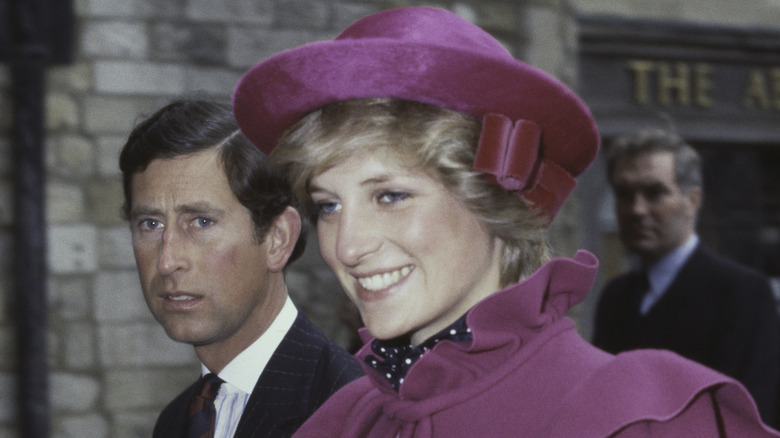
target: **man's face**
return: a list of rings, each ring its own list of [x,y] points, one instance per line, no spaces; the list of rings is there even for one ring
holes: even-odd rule
[[[611,182],[615,196],[617,217],[619,224],[621,241],[629,250],[638,254],[646,266],[651,265],[684,242],[694,231],[696,215],[701,201],[701,190],[697,186],[685,192],[678,186],[674,173],[674,155],[670,152],[655,152],[622,159],[616,163]]]
[[[199,347],[214,348],[221,353],[231,355],[241,351],[261,334],[266,324],[269,298],[266,244],[256,241],[249,211],[239,202],[231,191],[217,152],[211,149],[188,156],[154,160],[144,171],[134,175],[132,181],[131,229],[134,252],[145,299],[153,315],[172,339]]]

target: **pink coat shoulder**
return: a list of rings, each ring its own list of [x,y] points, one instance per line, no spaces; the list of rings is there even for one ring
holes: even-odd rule
[[[346,417],[366,407],[366,398],[373,391],[377,391],[368,378],[364,376],[351,382],[332,395],[298,430],[294,435],[294,438],[316,438],[345,436],[344,429],[347,425]]]
[[[611,437],[629,438],[638,437],[690,437],[691,431],[697,431],[697,436],[744,437],[780,437],[779,433],[762,424],[756,406],[744,387],[735,380],[667,351],[655,350],[638,350],[620,354],[584,381],[562,401],[552,423],[550,436]]]

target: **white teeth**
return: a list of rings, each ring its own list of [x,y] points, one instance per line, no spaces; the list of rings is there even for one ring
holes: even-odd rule
[[[411,268],[407,266],[395,271],[382,274],[378,274],[370,277],[359,278],[358,280],[362,287],[370,291],[382,290],[387,288],[398,282],[405,277],[411,272]]]
[[[170,296],[168,297],[170,300],[177,301],[194,300],[195,298],[190,296],[186,296],[182,295],[183,296]]]

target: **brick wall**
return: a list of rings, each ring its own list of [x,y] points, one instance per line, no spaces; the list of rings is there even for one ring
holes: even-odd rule
[[[77,42],[75,63],[49,70],[46,99],[46,130],[48,253],[49,357],[52,419],[51,428],[53,437],[148,437],[160,408],[198,375],[198,362],[190,346],[171,342],[149,314],[140,293],[126,224],[120,219],[121,183],[116,161],[120,148],[139,115],[148,114],[176,96],[187,92],[227,99],[238,76],[257,61],[283,49],[314,40],[328,39],[357,18],[384,8],[420,3],[412,1],[227,0],[219,2],[203,0],[76,0]],[[425,3],[450,9],[488,29],[518,56],[573,84],[576,78],[576,29],[572,4],[554,0],[462,0]],[[9,76],[5,65],[0,66],[0,187],[0,437],[18,437],[14,399],[16,370],[12,258],[12,188],[8,132],[10,127]],[[346,309],[339,286],[317,256],[316,243],[311,238],[308,253],[287,275],[294,298],[319,325],[344,346],[350,342],[353,330],[338,317]],[[554,226],[555,240],[564,255],[577,247],[575,198]],[[609,2],[595,2],[607,11]]]

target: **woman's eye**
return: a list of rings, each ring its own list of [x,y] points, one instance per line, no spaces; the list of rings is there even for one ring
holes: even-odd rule
[[[378,195],[377,200],[378,198],[379,203],[386,204],[391,204],[396,202],[401,201],[409,197],[409,193],[400,191],[388,191],[386,192],[382,192]]]

